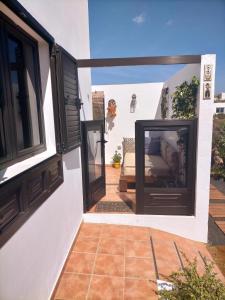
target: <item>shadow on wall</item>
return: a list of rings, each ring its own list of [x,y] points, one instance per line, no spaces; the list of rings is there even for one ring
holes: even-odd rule
[[[115,123],[113,121],[116,116],[116,111],[117,107],[116,102],[114,99],[111,99],[108,101],[107,114],[106,120],[107,124],[107,132],[111,131],[115,125]]]
[[[168,91],[169,91],[168,87],[164,84],[161,93],[160,98],[158,102],[157,111],[156,109],[155,119],[167,119],[168,115],[168,96],[169,98]]]
[[[51,77],[50,75],[50,71],[49,52],[49,48],[48,44],[44,42],[44,43],[39,42],[39,56],[41,57],[40,62],[41,62],[40,66],[41,80],[42,96],[43,102],[45,101],[46,97],[46,93],[48,81]]]
[[[63,160],[65,164],[66,169],[69,170],[80,169],[80,152],[79,148],[74,149],[76,150],[71,151],[68,153],[64,155],[63,156]]]
[[[116,124],[112,121],[114,121],[114,117],[111,117],[108,113],[106,119],[107,128],[105,129],[107,129],[107,133],[112,130],[115,125]]]

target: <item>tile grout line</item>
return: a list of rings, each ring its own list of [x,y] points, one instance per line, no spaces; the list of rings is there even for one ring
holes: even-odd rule
[[[148,256],[125,256],[128,258],[143,259],[148,259],[152,256],[150,255]],[[113,254],[101,252],[100,252],[97,254],[108,256],[123,256],[123,254]],[[71,251],[79,254],[95,254],[95,252],[89,252],[75,251]],[[124,242],[126,241],[125,239]]]
[[[124,284],[123,289],[123,300],[125,299],[125,282],[126,268],[125,266],[126,262],[126,258],[125,253],[126,249],[125,251],[126,245],[126,239],[123,240],[124,246],[124,276],[123,280]],[[126,238],[127,230],[127,229],[125,229],[125,236]]]
[[[173,241],[174,245],[178,258],[182,269],[184,269],[184,266],[180,253],[175,241],[174,242]]]
[[[200,250],[198,250],[198,254],[199,254],[204,264],[204,266],[207,266],[207,262],[205,257],[203,257],[202,252],[201,254]]]
[[[150,237],[150,241],[152,250],[153,260],[154,265],[155,269],[156,280],[160,279],[159,278],[158,268],[157,266],[155,252],[153,243],[153,239],[151,235]]]
[[[105,277],[114,278],[118,278],[122,279],[123,278],[122,276],[118,276],[107,274],[93,274],[94,276],[99,277]],[[141,280],[147,281],[152,280],[148,277],[138,277],[126,276],[125,279]],[[63,272],[67,274],[80,275],[90,276],[90,273],[86,273],[70,272]]]
[[[95,257],[92,269],[92,274],[91,272],[90,280],[87,293],[86,298],[86,300],[87,300],[90,292],[91,282],[92,284],[92,279],[94,275],[94,271],[97,257],[99,247],[101,236],[101,232],[103,227],[101,225],[100,235],[99,233],[99,238],[96,250]]]

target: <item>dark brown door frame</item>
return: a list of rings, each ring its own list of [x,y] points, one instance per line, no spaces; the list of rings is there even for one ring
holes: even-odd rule
[[[116,58],[112,58],[90,59],[81,59],[77,60],[77,64],[78,68],[102,67],[125,66],[149,65],[160,65],[183,64],[196,64],[201,63],[201,55],[178,55],[176,56],[163,56],[141,57],[134,57]]]
[[[136,214],[141,214],[173,215],[195,215],[195,192],[196,170],[196,152],[197,130],[197,119],[193,120],[140,120],[136,121],[135,126],[136,159]],[[187,188],[148,188],[144,186],[144,134],[145,130],[151,130],[155,128],[169,128],[173,129],[178,128],[181,126],[189,127],[188,151],[187,164]],[[152,195],[157,193],[162,194],[169,195],[174,193],[182,195],[183,193],[185,199],[178,199],[171,205],[164,206],[160,204],[157,206],[151,206],[151,202],[154,202]],[[149,206],[145,203],[149,203]]]
[[[92,206],[98,201],[94,202],[93,195],[95,191],[99,193],[100,197],[98,200],[105,195],[106,191],[105,178],[105,146],[104,131],[105,127],[104,124],[104,120],[94,120],[90,121],[81,121],[81,135],[82,137],[81,150],[82,166],[83,198],[84,214]],[[90,129],[95,130],[100,130],[101,135],[99,143],[101,143],[102,171],[102,176],[96,179],[93,183],[89,184],[88,160],[87,131]]]

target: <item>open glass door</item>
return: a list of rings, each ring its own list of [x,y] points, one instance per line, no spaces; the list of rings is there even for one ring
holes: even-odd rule
[[[84,202],[85,210],[89,209],[99,200],[104,197],[106,192],[105,183],[105,158],[104,160],[105,152],[104,127],[104,121],[101,120],[97,121],[82,121],[82,155],[84,190]]]
[[[136,130],[136,212],[140,214],[171,215],[194,215],[195,191],[195,163],[196,141],[196,120],[156,120],[154,121],[136,121],[135,132]]]

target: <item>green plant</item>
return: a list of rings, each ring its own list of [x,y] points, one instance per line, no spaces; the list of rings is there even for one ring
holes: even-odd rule
[[[197,95],[199,84],[199,79],[195,76],[193,76],[191,81],[189,84],[186,80],[180,85],[176,87],[176,91],[173,93],[172,100],[172,107],[173,113],[172,118],[183,119],[190,119],[194,118],[196,115],[195,109],[196,110]]]
[[[219,131],[218,135],[215,140],[215,145],[218,151],[221,158],[225,159],[225,124],[224,124]]]
[[[120,163],[122,158],[121,154],[119,153],[117,152],[119,151],[115,151],[115,152],[112,158],[114,163]]]
[[[225,125],[223,122],[218,128],[214,128],[213,141],[212,159],[212,163],[211,174],[212,175],[214,179],[223,179],[225,182]]]
[[[216,277],[216,273],[214,273],[213,269],[214,263],[205,261],[205,269],[203,274],[199,276],[197,269],[197,261],[196,259],[192,262],[185,257],[186,263],[187,263],[183,270],[177,272],[173,272],[167,279],[173,284],[173,289],[170,291],[165,291],[165,290],[158,292],[162,300],[221,300],[225,299],[225,287],[221,281]]]
[[[211,169],[211,176],[216,180],[223,179],[225,182],[225,169],[223,165],[219,166],[213,166]]]

